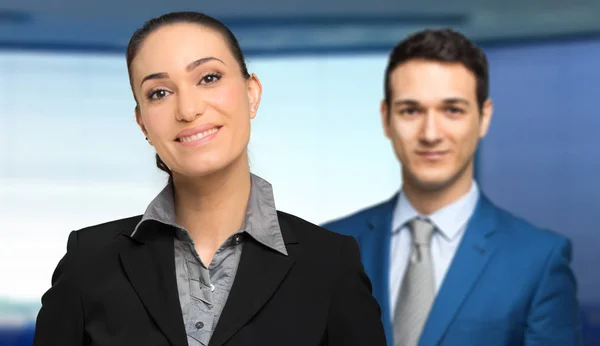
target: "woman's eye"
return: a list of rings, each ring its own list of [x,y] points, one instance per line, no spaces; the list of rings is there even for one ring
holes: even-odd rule
[[[212,73],[202,77],[199,84],[212,84],[219,80],[221,77],[221,75],[216,73]]]
[[[147,97],[150,100],[158,100],[163,98],[167,96],[169,92],[167,90],[163,89],[158,89],[150,91]]]

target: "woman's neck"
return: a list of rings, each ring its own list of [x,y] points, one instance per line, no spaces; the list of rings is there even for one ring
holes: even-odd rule
[[[228,238],[239,230],[244,221],[251,188],[251,179],[246,155],[243,156],[224,170],[214,174],[200,178],[193,178],[174,176],[175,194],[174,193],[176,222],[188,231],[196,246],[197,250],[205,265],[209,265],[213,255],[224,242]]]

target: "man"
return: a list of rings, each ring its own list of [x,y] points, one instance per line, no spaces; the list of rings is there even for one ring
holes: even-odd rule
[[[380,304],[389,345],[405,346],[456,345],[521,345],[568,346],[581,344],[578,302],[576,298],[576,282],[570,268],[571,246],[569,239],[550,231],[542,230],[495,206],[479,189],[473,177],[474,157],[479,140],[486,135],[492,115],[492,103],[488,96],[489,83],[487,58],[481,50],[461,34],[450,30],[426,30],[412,35],[396,46],[390,56],[385,76],[385,98],[381,104],[381,118],[386,136],[390,139],[401,166],[403,186],[400,192],[387,201],[325,225],[328,229],[355,237],[359,242],[365,268],[373,283],[373,292]]]

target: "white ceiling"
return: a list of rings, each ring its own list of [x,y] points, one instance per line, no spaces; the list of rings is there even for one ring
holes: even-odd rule
[[[600,32],[600,0],[430,0],[412,1],[390,0],[296,0],[290,1],[268,0],[228,0],[214,1],[172,0],[163,1],[151,0],[138,1],[128,0],[83,1],[78,0],[0,0],[0,47],[90,49],[95,50],[122,51],[133,31],[149,18],[166,12],[180,10],[197,10],[215,16],[230,25],[248,52],[264,52],[349,49],[387,49],[408,33],[428,26],[443,27],[451,26],[478,40],[512,39]]]

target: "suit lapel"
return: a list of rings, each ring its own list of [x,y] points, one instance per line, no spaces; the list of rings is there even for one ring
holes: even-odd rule
[[[492,255],[493,249],[492,235],[494,234],[496,225],[495,210],[489,201],[482,194],[475,212],[468,225],[462,240],[438,293],[423,331],[419,345],[436,345],[440,341],[483,271]]]
[[[159,328],[174,346],[187,346],[187,339],[179,300],[175,273],[173,236],[164,229],[160,229],[161,225],[153,221],[147,221],[144,226],[150,228],[144,230],[143,235],[131,240],[132,246],[121,252],[120,256],[126,274],[146,309]]]
[[[210,346],[218,346],[222,345],[244,326],[269,300],[275,292],[293,265],[294,260],[290,252],[286,256],[259,243],[248,237],[244,243],[239,265],[231,290],[218,323],[209,343]],[[285,245],[296,243],[294,235],[288,225],[280,218],[280,225]]]
[[[371,279],[373,287],[373,294],[379,303],[382,313],[382,320],[387,329],[391,328],[391,319],[389,299],[389,281],[390,259],[390,250],[391,228],[393,211],[398,196],[396,195],[376,209],[373,214],[368,223],[369,231],[361,233],[359,241],[361,246],[363,264],[367,273]]]

